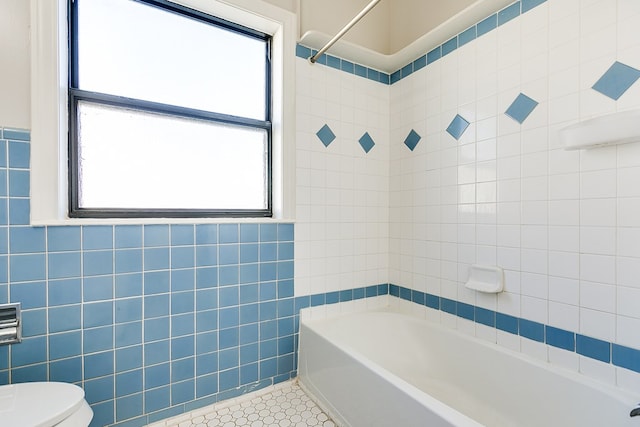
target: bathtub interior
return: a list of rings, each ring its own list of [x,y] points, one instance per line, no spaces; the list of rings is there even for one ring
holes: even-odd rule
[[[328,319],[306,318],[301,325],[300,377],[303,384],[310,377],[329,374],[334,382],[350,376],[345,373],[345,365],[353,369],[356,363],[364,364],[373,370],[398,379],[409,386],[416,395],[427,395],[486,426],[509,426],[571,425],[592,426],[611,425],[624,426],[640,425],[629,417],[629,411],[637,402],[638,397],[581,375],[531,358],[426,321],[408,315],[392,305],[355,314],[332,316]],[[338,366],[332,367],[325,363],[321,374],[313,374],[313,366],[306,365],[304,346],[319,336],[321,344],[313,351],[322,353],[327,352],[327,346],[335,346],[343,357],[335,356],[331,362]]]

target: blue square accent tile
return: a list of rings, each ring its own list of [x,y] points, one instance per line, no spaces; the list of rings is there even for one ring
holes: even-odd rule
[[[86,252],[83,252],[83,274],[86,276],[93,276],[111,274],[113,273],[113,251],[90,251]]]
[[[278,229],[277,224],[260,224],[260,242],[274,242],[278,240]]]
[[[49,348],[49,359],[52,360],[60,359],[80,355],[82,351],[81,342],[82,344],[82,335],[80,331],[71,332],[58,334],[51,334],[48,336]]]
[[[84,304],[83,307],[83,326],[87,328],[110,325],[113,323],[113,301],[106,301],[108,302],[103,302]]]
[[[458,48],[458,41],[457,36],[449,40],[442,44],[442,55],[443,57],[452,52]]]
[[[137,321],[142,319],[142,298],[129,298],[127,299],[121,299],[115,301],[115,319],[116,323],[121,323]]]
[[[458,41],[459,47],[461,47],[468,43],[472,41],[476,38],[476,26],[473,26],[464,31],[458,35]]]
[[[426,55],[422,55],[422,56],[415,60],[414,60],[413,64],[413,68],[414,72],[426,67],[427,63],[427,59]]]
[[[116,399],[116,420],[119,421],[126,420],[141,415],[143,410],[143,394],[141,393],[136,394]],[[145,425],[146,418],[140,418],[140,425]],[[133,427],[136,425],[129,422],[128,424],[121,427]]]
[[[518,123],[522,124],[536,107],[538,104],[538,102],[527,96],[521,93],[520,93],[506,111],[505,114],[510,117],[517,121]]]
[[[316,134],[317,136],[323,144],[327,147],[334,141],[336,137],[335,135],[328,125],[325,124]]]
[[[84,302],[105,300],[113,298],[113,281],[112,276],[99,276],[97,277],[85,277],[83,280],[83,296]]]
[[[498,27],[514,19],[520,15],[520,11],[521,5],[519,0],[498,12]]]
[[[30,282],[26,283],[12,283],[10,286],[11,302],[21,302],[21,306],[23,310],[35,308],[43,308],[46,304],[46,286],[45,282]]]
[[[48,251],[52,252],[59,251],[77,251],[81,249],[81,228],[72,226],[70,227],[47,227],[47,241]]]
[[[154,412],[168,407],[170,406],[170,388],[167,386],[159,388],[150,390],[147,388],[145,388],[145,397],[144,402],[145,404],[144,408],[146,413]]]
[[[240,224],[240,243],[251,243],[258,242],[259,238],[259,224]]]
[[[457,304],[457,315],[468,320],[474,320],[474,306],[465,303],[459,302]]]
[[[277,225],[277,239],[280,241],[289,241],[294,242],[294,224],[289,224],[281,223]]]
[[[143,227],[139,225],[119,225],[115,227],[115,248],[141,248],[143,245],[143,235],[142,233]]]
[[[50,307],[48,310],[49,333],[53,333],[73,330],[77,330],[81,328],[81,307],[79,304],[73,305],[61,307]]]
[[[144,249],[144,270],[161,270],[168,269],[170,265],[170,251],[168,247],[164,247],[160,248],[152,248]]]
[[[367,131],[365,133],[359,140],[360,145],[367,154],[375,145],[375,143]]]
[[[354,68],[354,63],[351,62],[344,59],[342,59],[341,64],[341,70],[348,73],[353,74],[354,74],[355,66]]]
[[[518,318],[508,315],[501,313],[496,313],[496,328],[501,330],[507,332],[514,334],[518,334]]]
[[[497,28],[497,14],[494,14],[481,21],[476,25],[477,33],[477,38]]]
[[[219,244],[232,243],[239,243],[239,228],[238,224],[221,224],[219,227]]]
[[[402,78],[406,78],[407,77],[413,73],[413,63],[410,63],[401,68],[401,74]]]
[[[421,136],[416,132],[412,129],[407,137],[405,138],[404,143],[411,151],[413,151],[421,139]]]
[[[10,198],[9,201],[9,223],[12,225],[29,225],[30,219],[30,199],[22,199]],[[2,216],[3,212],[0,210],[0,217],[2,223],[6,223],[5,219],[4,221],[5,216]],[[4,205],[0,208],[0,209],[4,209]]]
[[[595,359],[609,364],[611,360],[611,343],[597,339],[578,334],[576,337],[576,352],[581,355]]]
[[[49,295],[49,307],[59,305],[72,304],[82,302],[82,283],[80,279],[68,279],[66,280],[49,280],[49,285],[48,289]]]
[[[386,73],[382,72],[379,72],[379,76],[378,81],[383,84],[388,85],[390,84],[390,75]]]
[[[470,123],[468,121],[458,114],[452,121],[446,130],[451,136],[457,140],[459,140],[462,136],[468,127]]]
[[[521,6],[523,14],[536,7],[546,2],[546,0],[521,0],[521,2],[522,6]]]
[[[479,307],[475,307],[475,322],[491,327],[495,327],[496,319],[496,314],[494,311],[486,309]]]
[[[144,344],[144,362],[145,366],[149,366],[169,361],[170,359],[170,344],[169,340],[163,340]]]
[[[108,376],[110,377],[101,378],[85,382],[85,390],[87,398],[88,403],[92,404],[98,402],[115,398],[114,397],[114,381],[113,376]]]
[[[46,337],[35,337],[33,338],[25,338],[19,345],[11,346],[11,355],[12,367],[23,366],[46,361],[46,355],[47,341]]]
[[[122,372],[142,367],[143,361],[143,345],[137,345],[131,347],[121,348],[116,350],[115,358],[116,368],[116,372]]]
[[[442,54],[442,49],[440,45],[429,52],[427,54],[427,63],[430,64],[436,61],[441,58]]]
[[[216,244],[218,241],[218,224],[197,224],[196,227],[196,244],[200,245],[205,244]]]
[[[41,227],[11,227],[9,231],[9,249],[11,253],[33,253],[44,252],[45,248],[45,228]]]
[[[11,370],[12,380],[13,383],[31,382],[42,381],[47,381],[47,363],[42,363],[20,368],[14,368]]]
[[[341,68],[341,62],[340,58],[335,57],[331,55],[327,55],[327,66],[331,67],[332,68],[340,70]]]
[[[195,266],[195,248],[192,246],[175,247],[171,246],[171,262],[170,264],[172,269],[186,268],[190,268]]]
[[[260,243],[260,262],[273,261],[277,260],[277,243]]]
[[[49,368],[49,380],[53,381],[74,383],[82,380],[82,357],[76,357],[74,358],[66,359],[50,363]]]
[[[277,337],[277,323],[275,320],[271,320],[260,323],[260,336],[261,340],[273,339]]]
[[[145,225],[143,231],[144,229],[144,247],[157,246],[165,246],[169,245],[169,225]]]
[[[171,339],[171,356],[172,360],[175,360],[195,355],[195,339],[194,335],[189,335]]]
[[[592,87],[595,90],[612,99],[617,100],[640,78],[640,71],[627,65],[616,61]]]
[[[170,226],[171,236],[171,245],[194,245],[194,225],[174,224]]]
[[[151,366],[144,369],[145,385],[145,389],[149,389],[157,387],[166,385],[170,383],[170,363],[163,363],[163,364]]]
[[[575,345],[576,339],[574,333],[547,325],[545,327],[545,333],[546,343],[549,345],[570,351],[575,351]]]
[[[195,262],[197,267],[212,266],[217,265],[218,253],[218,245],[200,245],[196,247],[196,258]]]
[[[160,294],[158,295],[152,295],[144,297],[144,317],[148,319],[157,317],[161,317],[169,315],[170,311],[170,300],[168,294]]]
[[[619,366],[640,373],[640,350],[635,349],[623,346],[617,344],[613,344],[612,349],[612,363],[617,366]]]
[[[440,297],[439,297],[435,295],[427,294],[425,299],[425,303],[427,307],[434,309],[440,309]]]
[[[3,138],[9,140],[30,141],[30,132],[27,130],[5,128],[3,132]]]
[[[355,64],[355,71],[354,71],[356,75],[362,77],[366,77],[367,75],[367,68],[361,65],[357,64]]]
[[[115,279],[116,291],[115,289],[116,298],[122,298],[138,296],[142,295],[142,273],[135,273],[133,274],[118,274]]]
[[[118,397],[140,392],[142,391],[142,369],[137,369],[133,371],[126,372],[116,375],[116,396]]]
[[[9,197],[28,197],[30,194],[30,175],[29,171],[19,170],[9,170]]]
[[[161,317],[145,320],[144,324],[145,336],[145,342],[148,342],[165,339],[169,338],[170,322],[169,317]]]
[[[143,264],[143,253],[142,249],[121,249],[115,251],[115,273],[126,273],[141,272]]]
[[[193,334],[195,331],[195,318],[194,313],[184,313],[186,314],[172,315],[171,318],[171,333],[173,337],[178,337],[189,338],[184,336]]]
[[[174,361],[171,364],[171,381],[176,382],[183,381],[193,377],[195,373],[195,358],[193,357],[186,358]]]
[[[374,81],[379,81],[380,79],[380,72],[377,70],[373,70],[375,69],[368,68],[367,71],[367,78]]]
[[[22,318],[22,333],[23,337],[30,337],[34,336],[43,335],[47,333],[47,313],[45,309],[40,309],[36,310],[26,310],[21,312]]]
[[[21,168],[25,169],[29,168],[30,156],[30,144],[23,142],[9,141],[9,167],[14,168]]]
[[[104,249],[109,249],[113,248],[113,226],[83,226],[83,250]]]
[[[393,84],[401,80],[401,70],[398,70],[391,74],[390,80],[391,84]]]
[[[296,44],[296,56],[303,59],[308,59],[311,55],[311,49],[299,44]]]
[[[543,324],[525,319],[520,318],[519,321],[519,335],[532,340],[540,342],[544,342],[545,329]]]
[[[105,327],[86,329],[83,330],[83,354],[92,353],[100,351],[111,350],[113,347],[113,326],[107,326]]]

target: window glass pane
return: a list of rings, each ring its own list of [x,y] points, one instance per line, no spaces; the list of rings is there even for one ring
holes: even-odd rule
[[[78,0],[78,89],[151,101],[261,120],[266,120],[265,104],[266,42],[227,30],[158,8],[129,0]]]
[[[267,131],[136,111],[80,101],[78,105],[79,177],[79,206],[86,209],[115,208],[130,209],[243,209],[260,210],[267,209],[267,154],[268,142]]]

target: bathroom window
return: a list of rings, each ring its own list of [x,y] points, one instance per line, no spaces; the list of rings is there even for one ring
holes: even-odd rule
[[[75,0],[70,3],[69,96],[69,217],[272,217],[271,36],[168,1],[154,0]]]

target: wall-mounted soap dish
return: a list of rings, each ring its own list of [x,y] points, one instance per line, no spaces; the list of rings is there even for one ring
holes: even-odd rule
[[[498,293],[502,291],[504,287],[504,274],[503,269],[497,266],[479,265],[475,264],[470,266],[469,271],[469,278],[465,285],[467,288],[487,293]]]

